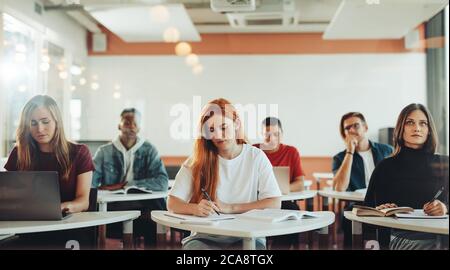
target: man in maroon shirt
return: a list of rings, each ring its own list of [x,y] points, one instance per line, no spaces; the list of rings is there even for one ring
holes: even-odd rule
[[[253,145],[264,151],[271,163],[274,167],[283,166],[288,166],[290,169],[290,191],[300,191],[304,189],[303,184],[305,174],[302,169],[300,155],[298,151],[295,147],[281,143],[283,132],[281,121],[277,118],[273,117],[267,117],[263,122],[263,132],[265,139],[263,143]]]
[[[287,145],[281,143],[283,132],[281,121],[277,118],[273,117],[268,117],[262,122],[263,128],[263,133],[265,139],[263,143],[253,145],[264,151],[273,166],[277,167],[281,166],[290,168],[290,191],[302,191],[304,188],[304,176],[305,174],[302,169],[300,155],[298,151],[295,147]],[[275,237],[273,245],[283,248],[290,248],[291,245],[296,245],[298,242],[298,234],[290,235]],[[300,210],[296,201],[282,201],[282,209]]]

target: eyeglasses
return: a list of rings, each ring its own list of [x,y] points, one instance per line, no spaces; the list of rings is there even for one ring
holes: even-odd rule
[[[352,124],[344,127],[345,132],[346,131],[350,131],[353,127],[356,131],[357,129],[358,131],[361,126],[361,124],[357,122],[357,123]]]

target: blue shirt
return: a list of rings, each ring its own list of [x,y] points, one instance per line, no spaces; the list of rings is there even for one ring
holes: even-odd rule
[[[156,191],[168,191],[168,176],[165,168],[155,147],[148,142],[146,142],[134,153],[133,170],[134,180],[130,182],[126,185],[134,185]],[[100,186],[119,183],[125,180],[124,159],[123,154],[111,143],[101,146],[97,151],[94,157],[95,170],[93,175],[92,186],[96,188]]]
[[[354,191],[358,189],[363,189],[367,188],[365,181],[365,173],[364,162],[361,156],[355,151],[352,162],[350,179],[349,184],[347,191]],[[381,161],[392,154],[393,149],[390,145],[377,143],[373,142],[369,140],[370,147],[372,152],[374,162],[376,167]],[[333,157],[332,169],[335,175],[341,166],[344,159],[347,151],[345,150],[340,152]]]

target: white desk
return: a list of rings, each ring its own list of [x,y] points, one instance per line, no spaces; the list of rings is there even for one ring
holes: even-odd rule
[[[175,179],[169,179],[168,184],[169,189],[171,189],[173,186],[175,182]]]
[[[288,194],[282,195],[281,199],[282,201],[301,200],[309,199],[313,198],[317,195],[317,191],[315,190],[305,190],[303,191],[295,192],[291,192]]]
[[[110,202],[117,202],[132,201],[147,200],[165,198],[168,196],[168,191],[162,192],[164,191],[158,192],[155,191],[151,193],[137,194],[109,194],[105,192],[99,191],[97,198],[97,202],[99,205],[99,212],[107,212],[107,204]],[[104,245],[106,241],[106,226],[100,226],[98,231],[99,237],[99,241],[100,245]]]
[[[344,211],[344,217],[352,221],[352,235],[354,238],[354,245],[361,247],[362,241],[362,223],[370,224],[384,227],[421,232],[445,235],[449,235],[449,219],[399,219],[391,217],[363,217],[357,216],[350,211]]]
[[[333,173],[323,172],[315,172],[314,174],[313,172],[313,177],[318,181],[322,179],[332,179],[334,178],[334,174]]]
[[[335,218],[335,214],[331,212],[314,212],[321,216],[313,219],[293,220],[276,223],[261,222],[237,218],[233,220],[227,220],[221,221],[216,225],[202,225],[180,224],[178,219],[164,215],[168,211],[151,211],[152,219],[159,224],[183,230],[209,234],[237,237],[243,238],[243,249],[250,249],[254,250],[256,247],[256,238],[305,232],[314,230],[321,229],[321,234],[328,234],[328,226],[334,222]]]
[[[136,201],[143,200],[150,200],[155,199],[166,198],[168,195],[168,191],[163,191],[157,192],[155,191],[151,193],[137,194],[110,194],[99,191],[98,194],[97,202],[99,205],[99,211],[104,212],[108,211],[107,210],[107,204],[110,202]]]
[[[109,212],[105,213],[101,212],[88,212],[76,213],[64,220],[56,221],[0,221],[0,235],[8,235],[28,233],[46,232],[82,228],[109,224],[119,222],[123,222],[124,242],[124,247],[132,247],[133,220],[140,216],[140,211],[118,211],[116,212]]]
[[[364,201],[365,197],[366,194],[362,192],[342,192],[331,190],[321,190],[318,192],[320,196],[335,199],[351,201],[360,201],[358,202]]]

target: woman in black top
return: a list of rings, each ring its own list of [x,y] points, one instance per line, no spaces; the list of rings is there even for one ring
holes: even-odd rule
[[[448,214],[448,167],[449,163],[448,156],[442,156],[435,153],[438,140],[435,125],[429,112],[422,104],[410,104],[402,110],[399,116],[394,133],[394,151],[393,156],[382,161],[375,169],[372,175],[365,200],[365,205],[380,209],[399,206],[407,206],[417,209],[423,209],[426,214],[434,216]],[[391,234],[390,249],[431,249],[436,247],[436,236],[432,234],[393,230]],[[434,196],[444,186],[444,192],[436,199],[431,202]]]

